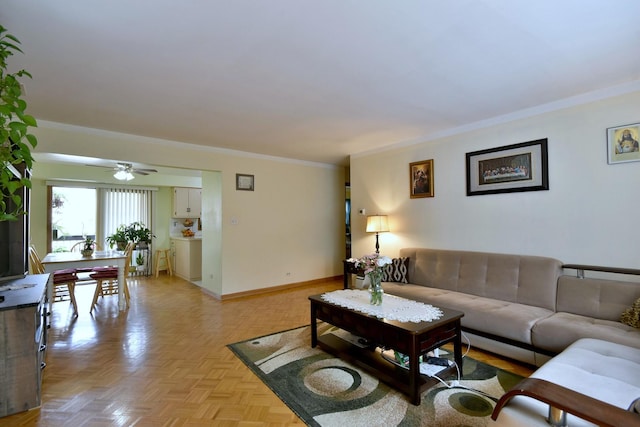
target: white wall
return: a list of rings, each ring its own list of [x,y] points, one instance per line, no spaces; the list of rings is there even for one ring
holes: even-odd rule
[[[342,274],[342,261],[345,252],[344,233],[344,178],[342,170],[331,167],[313,167],[300,163],[280,163],[251,158],[229,159],[223,177],[222,223],[223,237],[223,278],[234,277],[233,282],[223,279],[223,293],[229,293],[232,284],[234,291],[254,289],[256,281],[268,286],[299,282]],[[235,173],[253,174],[255,178],[255,191],[235,191]]]
[[[222,245],[223,241],[222,206],[222,173],[208,171],[203,173],[202,180],[202,229],[202,286],[214,295],[220,296],[224,294],[223,284],[223,273],[222,269],[223,251]],[[233,292],[233,286],[227,286],[230,288],[229,292]]]
[[[540,255],[558,258],[563,262],[633,268],[640,268],[640,162],[607,165],[606,128],[640,122],[640,91],[457,135],[378,153],[356,156],[351,159],[352,228],[354,257],[374,251],[375,237],[364,232],[366,218],[356,213],[364,207],[368,214],[378,212],[390,215],[390,233],[380,234],[381,253],[394,256],[400,248],[412,246]],[[541,191],[466,197],[465,153],[548,137],[549,171],[549,191]],[[409,199],[409,162],[434,159],[435,185],[435,198]]]
[[[334,166],[245,154],[228,150],[215,150],[186,144],[42,122],[34,132],[38,139],[37,152],[66,154],[143,163],[151,165],[203,170],[203,209],[212,215],[204,219],[203,242],[204,255],[203,286],[215,294],[223,295],[291,283],[301,282],[334,276],[342,273],[341,261],[344,256],[344,170]],[[34,200],[33,209],[39,208],[32,217],[32,228],[36,234],[45,232],[46,218],[43,200]],[[255,191],[235,191],[235,173],[255,174]],[[45,193],[34,191],[34,198],[43,198]],[[237,225],[232,225],[232,218],[237,219]],[[215,233],[219,233],[215,240],[210,233]]]

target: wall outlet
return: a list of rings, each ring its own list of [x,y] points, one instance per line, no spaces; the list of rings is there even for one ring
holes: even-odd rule
[[[359,212],[360,215],[365,215],[366,213],[365,209],[360,209]]]

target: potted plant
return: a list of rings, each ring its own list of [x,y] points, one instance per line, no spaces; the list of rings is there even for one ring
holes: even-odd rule
[[[125,250],[127,243],[129,240],[128,234],[125,225],[120,225],[116,230],[114,234],[107,236],[106,240],[111,249],[115,245],[117,249],[121,251]]]
[[[138,248],[146,248],[151,241],[152,237],[156,237],[152,234],[150,229],[146,227],[146,225],[140,222],[135,222],[127,226],[125,232],[128,239],[136,244]]]
[[[94,249],[95,245],[95,241],[92,237],[88,236],[84,239],[84,243],[83,248],[81,252],[83,257],[91,257],[93,254]]]
[[[144,270],[144,256],[142,252],[139,252],[136,257],[137,270],[140,271]]]
[[[30,127],[37,127],[37,122],[33,117],[24,113],[28,104],[22,99],[23,93],[19,78],[32,76],[23,69],[15,73],[8,73],[7,59],[16,52],[21,52],[19,39],[8,33],[6,29],[0,25],[0,221],[17,220],[20,215],[24,214],[24,203],[19,191],[24,187],[31,188],[31,179],[27,176],[18,177],[16,165],[23,165],[27,169],[31,169],[33,161],[31,149],[36,147],[37,143],[36,137],[28,132]],[[11,200],[14,205],[8,205],[6,200]]]

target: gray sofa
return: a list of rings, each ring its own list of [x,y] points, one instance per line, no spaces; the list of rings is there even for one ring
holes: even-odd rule
[[[462,311],[466,314],[462,319],[462,327],[473,346],[538,366],[563,350],[579,338],[600,338],[640,349],[640,330],[619,322],[620,315],[640,296],[640,283],[590,278],[580,278],[566,274],[561,261],[547,257],[419,248],[405,248],[400,250],[399,258],[408,258],[406,269],[408,283],[386,281],[383,286],[386,293]]]

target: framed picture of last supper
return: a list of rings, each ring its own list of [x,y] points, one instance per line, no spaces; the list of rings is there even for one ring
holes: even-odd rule
[[[532,141],[500,147],[472,152],[466,154],[467,196],[502,193],[549,190],[548,175],[548,164],[547,139]]]

